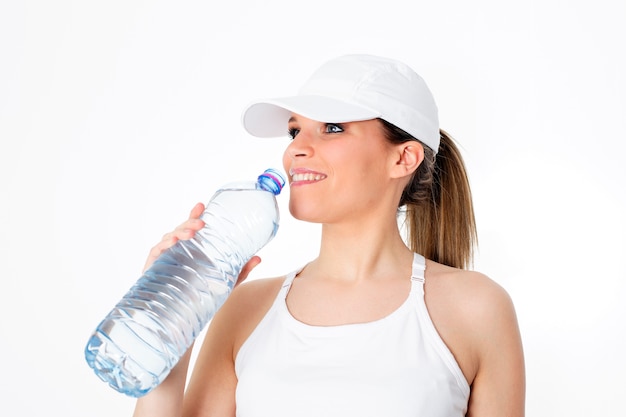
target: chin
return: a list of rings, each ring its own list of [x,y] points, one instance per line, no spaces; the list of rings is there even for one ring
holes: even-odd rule
[[[298,220],[307,222],[316,223],[321,223],[324,221],[316,210],[311,210],[312,208],[314,209],[318,206],[315,204],[294,204],[290,203],[289,208],[290,213],[292,217]]]

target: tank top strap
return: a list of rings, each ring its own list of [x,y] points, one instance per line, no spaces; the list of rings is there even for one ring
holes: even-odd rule
[[[285,300],[295,277],[301,272],[304,267],[302,267],[287,274],[283,282],[280,290],[276,299]]]
[[[425,257],[419,254],[415,253],[412,266],[412,271],[411,280],[414,282],[418,282],[424,285],[425,279],[425,267],[426,269]]]

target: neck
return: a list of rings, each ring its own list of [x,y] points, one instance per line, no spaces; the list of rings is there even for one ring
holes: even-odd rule
[[[367,223],[362,221],[337,224],[326,224],[322,226],[322,239],[319,257],[310,265],[318,274],[322,276],[356,281],[373,277],[386,275],[390,271],[405,267],[411,260],[413,255],[401,238],[394,215],[383,222],[374,220]]]

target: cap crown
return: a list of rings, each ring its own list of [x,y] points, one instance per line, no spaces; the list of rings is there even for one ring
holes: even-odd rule
[[[315,71],[296,96],[271,99],[257,102],[250,105],[243,114],[243,126],[253,135],[261,137],[281,136],[285,133],[287,121],[291,113],[296,113],[308,118],[322,122],[349,122],[381,118],[405,131],[437,152],[440,138],[437,106],[429,89],[422,78],[409,67],[401,62],[371,55],[346,55],[328,61]]]
[[[385,58],[368,55],[346,55],[327,62],[318,69],[313,74],[300,90],[298,95],[304,96],[311,95],[327,97],[369,109],[383,119],[404,130],[437,151],[439,142],[438,110],[432,94],[423,79],[408,66],[400,62]]]

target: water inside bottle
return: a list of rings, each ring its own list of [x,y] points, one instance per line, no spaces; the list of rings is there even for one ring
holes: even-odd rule
[[[273,194],[254,188],[242,190],[221,189],[212,199],[203,215],[203,220],[212,226],[198,232],[193,239],[178,242],[159,257],[100,324],[90,339],[85,350],[87,362],[101,379],[118,391],[134,397],[141,397],[162,382],[176,363],[228,297],[245,262],[274,236],[278,227],[278,212]]]

